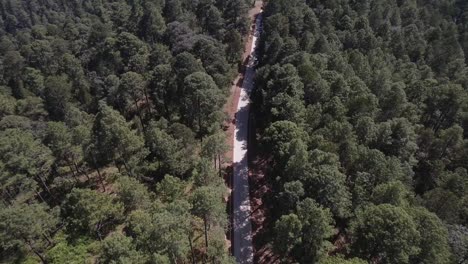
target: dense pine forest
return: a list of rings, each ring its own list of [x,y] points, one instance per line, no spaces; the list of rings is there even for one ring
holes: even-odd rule
[[[257,86],[254,96],[258,134],[269,162],[268,174],[273,185],[275,206],[270,209],[275,219],[272,241],[281,263],[435,263],[468,263],[468,69],[466,64],[468,51],[468,2],[461,0],[427,1],[421,0],[269,0],[265,10],[264,32],[262,38],[262,56],[256,78]]]
[[[222,111],[243,49],[243,37],[249,30],[247,14],[251,1],[239,0],[80,0],[76,1],[50,0],[1,0],[0,8],[0,263],[201,263],[232,263],[225,241],[228,224],[225,200],[227,190],[220,172],[226,139],[222,131],[226,116]]]
[[[237,76],[250,26],[248,13],[253,0],[0,0],[0,263],[102,263],[125,264],[206,263],[220,264],[235,263],[226,240],[232,230],[225,175],[225,153],[229,151],[226,127],[230,120],[223,108],[231,93],[232,80]],[[265,0],[255,88],[251,95],[256,153],[266,161],[264,171],[270,185],[266,239],[275,263],[328,264],[468,264],[468,60],[468,1],[458,0]]]

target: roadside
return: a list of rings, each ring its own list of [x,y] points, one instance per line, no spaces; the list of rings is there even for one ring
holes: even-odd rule
[[[249,264],[253,263],[254,259],[252,236],[250,189],[249,184],[248,148],[250,110],[250,94],[254,86],[256,51],[256,46],[261,29],[262,23],[262,18],[261,9],[262,1],[257,1],[256,4],[258,14],[255,14],[255,10],[249,13],[253,14],[254,22],[252,26],[252,31],[246,44],[243,56],[243,66],[241,67],[244,72],[239,74],[235,88],[240,93],[234,92],[234,96],[238,99],[235,109],[234,117],[230,116],[233,120],[232,124],[234,132],[230,138],[232,143],[232,173],[229,181],[232,185],[231,200],[228,207],[231,212],[231,251],[237,263],[245,264]]]
[[[249,148],[248,157],[249,175],[250,195],[252,234],[252,238],[254,259],[253,263],[264,264],[277,264],[281,263],[279,257],[273,252],[271,243],[273,235],[274,222],[271,213],[275,203],[273,195],[271,179],[268,176],[268,166],[269,162],[267,153],[263,152],[258,139],[257,126],[255,112],[253,107],[250,112],[249,127]]]
[[[269,161],[265,154],[261,151],[257,138],[255,118],[251,118],[251,128],[249,138],[249,165],[250,195],[252,210],[252,217],[251,215],[254,252],[254,263],[263,264],[279,264],[280,260],[278,258],[273,252],[271,244],[272,238],[273,224],[271,213],[274,203],[271,180],[268,176],[268,167]]]
[[[228,114],[229,120],[233,120],[235,114],[237,110],[237,106],[239,99],[245,71],[241,70],[233,81],[230,91],[230,95],[224,107],[224,111]],[[228,129],[227,130],[227,145],[229,146],[229,150],[226,154],[226,159],[230,165],[233,156],[233,140],[235,128],[235,124],[232,122],[227,122]],[[252,28],[250,32],[245,38],[244,41],[244,51],[242,55],[242,65],[245,66],[247,65],[247,59],[250,54],[251,49],[253,44],[253,33]],[[252,25],[254,24],[255,17],[261,10],[262,5],[262,1],[256,1],[254,7],[249,10],[248,17]]]
[[[227,211],[230,218],[230,222],[232,226],[233,220],[232,216],[233,211],[232,204],[232,194],[233,156],[233,150],[235,130],[236,127],[234,121],[235,115],[240,97],[244,76],[244,67],[240,67],[238,74],[231,84],[230,95],[224,107],[224,112],[227,113],[228,120],[225,124],[227,128],[226,131],[226,143],[228,147],[228,151],[225,155],[224,167],[226,168],[225,181],[228,188],[229,196],[225,198],[227,205]],[[241,66],[247,66],[248,60],[253,43],[253,31],[251,27],[249,34],[244,39],[244,50],[241,59]],[[262,5],[262,1],[255,1],[255,6],[249,10],[248,15],[251,25],[253,25],[257,14],[260,13]],[[227,245],[232,253],[232,229],[231,227],[227,237]]]

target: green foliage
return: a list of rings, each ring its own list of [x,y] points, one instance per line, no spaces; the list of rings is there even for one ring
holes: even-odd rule
[[[282,255],[287,255],[292,248],[301,242],[301,236],[300,238],[302,228],[302,224],[297,215],[293,214],[288,215],[284,215],[276,222],[275,227],[275,232],[276,236],[274,241],[275,251]]]
[[[345,184],[346,177],[337,169],[331,166],[324,165],[312,171],[312,175],[306,181],[309,187],[306,189],[308,194],[315,199],[322,205],[330,209],[336,217],[346,218],[349,214],[349,210],[351,205],[350,194]]]
[[[41,186],[44,191],[48,191],[48,187],[46,180],[50,171],[54,159],[50,150],[46,147],[29,132],[18,129],[8,129],[0,132],[0,167],[2,168],[0,173],[3,201],[12,202],[16,200],[21,201],[26,201],[32,198]]]
[[[33,251],[43,262],[45,259],[44,253],[53,243],[51,236],[59,223],[57,211],[51,211],[45,204],[33,204],[29,205],[25,204],[21,204],[6,208],[2,208],[0,215],[0,244],[2,248],[7,250],[19,248]]]
[[[0,93],[0,116],[4,116],[9,115],[14,113],[16,104],[16,100],[11,96],[7,94]]]
[[[332,257],[327,257],[319,262],[321,263],[319,264],[366,264],[367,262],[363,260],[358,258],[346,259],[341,256],[334,256]]]
[[[189,257],[196,256],[193,262],[210,261],[232,263],[225,248],[224,235],[226,224],[222,201],[225,191],[222,176],[226,149],[221,131],[226,116],[222,111],[233,74],[243,49],[243,40],[248,29],[248,7],[245,0],[207,1],[167,0],[141,1],[109,0],[68,2],[14,0],[0,4],[0,152],[0,186],[1,214],[13,209],[34,207],[38,203],[61,210],[59,220],[65,228],[51,232],[47,226],[44,231],[51,242],[45,245],[39,240],[7,247],[0,246],[0,262],[82,263],[88,261],[107,263],[171,263],[188,262]],[[202,233],[201,223],[188,201],[196,188],[208,187],[218,193],[213,201],[221,220],[210,222],[208,250],[195,239]],[[149,217],[149,222],[157,224],[139,232],[130,229],[129,216],[138,212]],[[99,250],[95,249],[91,238],[102,240]],[[15,211],[11,224],[25,217]],[[180,227],[171,219],[189,219]],[[30,218],[32,226],[36,219]]]
[[[242,42],[242,37],[241,35],[238,31],[230,29],[232,30],[227,31],[224,38],[224,42],[227,44],[226,51],[227,56],[228,54],[228,59],[230,62],[234,62],[238,61],[242,54],[243,47]]]
[[[45,100],[45,107],[49,113],[50,117],[54,120],[62,120],[65,116],[71,95],[71,86],[65,75],[59,76],[51,76],[46,79],[45,82],[44,96]]]
[[[417,228],[421,236],[419,247],[421,252],[410,261],[413,263],[450,263],[450,253],[448,241],[448,233],[447,229],[443,223],[435,214],[431,213],[425,208],[413,208],[408,211],[412,216],[417,226]]]
[[[225,224],[227,220],[225,213],[225,209],[223,203],[220,202],[224,193],[224,186],[204,186],[195,190],[191,197],[192,207],[194,214],[200,217],[205,219],[205,221],[209,221],[215,223]]]
[[[190,213],[189,215],[190,205],[187,201],[177,200],[162,208],[156,206],[152,209],[147,211],[137,210],[131,213],[128,220],[129,232],[135,238],[135,242],[138,248],[147,253],[156,253],[167,256],[173,262],[186,259],[189,247]]]
[[[450,244],[453,255],[452,260],[456,262],[457,263],[461,263],[467,259],[468,257],[468,228],[465,227],[461,225],[451,225],[453,226],[449,226],[449,244]]]
[[[80,239],[71,243],[67,241],[67,237],[63,234],[58,234],[55,239],[56,244],[47,252],[47,260],[51,263],[57,264],[62,263],[69,263],[73,264],[84,263],[91,263],[92,253],[95,247],[95,242],[85,239]]]
[[[156,191],[158,195],[158,198],[165,202],[173,202],[177,200],[182,199],[184,195],[185,183],[179,179],[169,175],[165,175],[164,179],[162,181],[158,183],[156,187]]]
[[[372,195],[372,201],[376,204],[391,204],[395,206],[399,206],[403,207],[408,205],[409,198],[410,194],[406,187],[401,182],[397,181],[395,182],[391,182],[382,184],[377,186],[374,191]]]
[[[99,111],[96,117],[93,128],[92,141],[88,156],[92,163],[97,161],[95,165],[105,165],[113,161],[118,164],[122,164],[130,175],[135,175],[135,171],[138,164],[142,162],[147,153],[146,149],[143,148],[144,142],[142,138],[135,131],[131,129],[129,125],[121,115],[104,103],[100,102]]]
[[[358,212],[356,219],[352,221],[350,229],[353,241],[352,248],[356,255],[366,259],[372,259],[377,258],[381,259],[382,263],[410,263],[410,258],[417,256],[420,251],[418,247],[421,237],[420,233],[417,229],[417,226],[409,214],[404,211],[404,209],[387,204],[372,206],[366,208]]]
[[[116,233],[109,236],[101,242],[99,259],[101,263],[117,263],[121,264],[128,263],[133,263],[142,264],[147,262],[142,255],[142,254],[135,250],[135,246],[132,242],[132,239],[121,234]]]
[[[146,186],[142,184],[136,179],[124,176],[119,176],[116,183],[116,186],[118,198],[124,206],[126,211],[130,211],[138,209],[144,209],[150,206],[151,197],[149,192]]]
[[[264,138],[265,144],[272,150],[274,155],[280,159],[284,159],[288,152],[290,144],[295,139],[307,139],[307,135],[295,124],[289,121],[279,121],[272,124],[265,132]]]
[[[186,135],[177,135],[183,138],[176,138],[167,132],[158,127],[156,123],[150,123],[145,134],[145,142],[150,152],[150,156],[153,162],[157,163],[157,167],[158,173],[162,176],[167,173],[179,176],[184,176],[192,165],[192,160],[194,155],[193,150],[193,142],[189,141],[193,136],[191,131]],[[181,127],[183,131],[186,129]],[[183,142],[188,140],[189,142]]]
[[[302,240],[301,251],[303,255],[302,258],[305,260],[310,260],[314,261],[327,252],[331,245],[327,240],[333,235],[333,222],[332,215],[328,209],[324,209],[311,199],[308,198],[298,204],[297,213],[303,224],[302,233]]]
[[[113,225],[117,224],[122,217],[123,211],[123,205],[111,197],[105,194],[89,189],[82,189],[74,188],[67,197],[62,206],[62,215],[65,219],[67,226],[69,230],[78,234],[82,232],[85,232],[90,235],[102,238],[110,231]]]
[[[187,96],[186,101],[182,102],[184,116],[190,127],[194,128],[200,135],[204,135],[208,133],[213,124],[219,123],[218,116],[214,114],[220,109],[224,102],[220,89],[217,86],[212,77],[205,73],[201,72],[195,72],[184,78],[184,88]]]
[[[234,65],[242,51],[242,40],[248,28],[247,9],[251,2],[242,0],[191,1],[183,0],[131,1],[40,1],[10,0],[0,5],[0,174],[2,237],[1,262],[36,262],[43,258],[56,263],[72,262],[87,251],[83,236],[102,236],[102,262],[129,263],[147,262],[160,263],[188,262],[193,252],[196,261],[231,262],[224,251],[223,234],[226,222],[222,198],[226,193],[220,173],[225,150],[220,130],[224,121],[222,110]],[[463,1],[380,1],[270,0],[263,13],[264,31],[259,42],[259,66],[252,95],[257,131],[267,156],[268,174],[273,190],[274,217],[278,217],[276,240],[288,244],[275,243],[285,261],[305,263],[359,263],[357,256],[368,262],[395,263],[461,263],[467,259],[465,238],[468,219],[467,169],[468,79],[465,54],[468,50],[467,4]],[[350,251],[336,248],[344,257],[323,257],[330,249],[333,223],[336,219],[337,242],[350,241]],[[76,243],[53,238],[58,219],[50,208],[60,204],[62,222],[66,223],[65,236]],[[118,170],[122,175],[115,185],[105,179]],[[106,193],[94,191],[97,177]],[[449,224],[449,251],[446,242],[445,224]],[[206,245],[196,240],[204,232]],[[191,219],[187,224],[171,220]],[[46,238],[57,243],[54,248]],[[48,234],[40,237],[38,230]]]
[[[252,93],[258,134],[263,144],[265,159],[270,161],[268,173],[280,210],[274,210],[274,217],[290,216],[294,207],[302,199],[312,198],[321,205],[330,209],[337,223],[336,249],[329,253],[346,253],[342,258],[304,261],[308,263],[331,261],[342,262],[357,256],[370,263],[435,263],[454,262],[445,242],[444,224],[466,225],[467,206],[466,182],[467,158],[466,107],[468,98],[466,77],[466,17],[466,4],[461,1],[441,1],[434,3],[415,1],[375,1],[273,0],[267,2],[263,16],[264,31],[260,38],[259,68],[256,75],[256,87]],[[288,262],[302,262],[298,253],[284,246]],[[357,223],[365,224],[362,228],[345,233],[344,228]],[[386,214],[396,216],[392,223],[385,224]],[[378,212],[382,221],[372,219],[370,211]],[[393,229],[409,230],[402,236]],[[346,239],[354,236],[361,238],[348,243]],[[423,206],[436,215],[421,210],[416,206]],[[425,215],[428,220],[422,224],[420,215]],[[432,229],[433,237],[422,233]],[[391,242],[394,237],[407,242],[400,242]],[[302,136],[298,131],[305,131],[307,136]],[[344,250],[343,246],[350,246],[351,250]],[[364,215],[368,222],[361,222]]]

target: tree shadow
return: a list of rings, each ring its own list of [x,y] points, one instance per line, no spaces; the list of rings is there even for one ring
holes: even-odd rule
[[[236,141],[241,142],[247,142],[248,136],[249,113],[249,108],[250,108],[247,104],[247,106],[242,107],[236,112],[235,117],[235,132],[236,130],[235,137]]]
[[[249,180],[249,175],[247,155],[245,155],[240,161],[233,164],[233,175],[232,198],[231,196],[232,204],[232,250],[238,263],[253,263],[252,227],[251,222],[251,212]]]

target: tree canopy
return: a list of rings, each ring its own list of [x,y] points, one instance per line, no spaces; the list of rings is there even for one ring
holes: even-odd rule
[[[226,115],[223,110],[243,52],[244,40],[250,25],[248,10],[251,1],[243,0],[210,1],[165,0],[44,1],[10,0],[0,3],[0,201],[0,263],[158,263],[205,262],[228,263],[232,262],[224,241],[228,228],[223,199],[226,194],[224,156],[227,149],[223,129]]]
[[[442,263],[463,263],[464,251],[458,249],[463,243],[463,229],[466,225],[467,176],[468,118],[467,48],[466,5],[463,1],[383,1],[270,0],[266,2],[263,14],[263,30],[259,42],[259,61],[252,96],[257,135],[260,140],[263,158],[268,161],[265,170],[273,191],[272,226],[275,230],[273,248],[285,263]],[[325,254],[306,255],[297,249],[304,243],[304,217],[297,217],[296,207],[311,199],[330,214],[333,221],[322,219],[316,226],[331,225],[335,235],[315,239],[314,243],[329,242],[334,246],[322,248]]]

